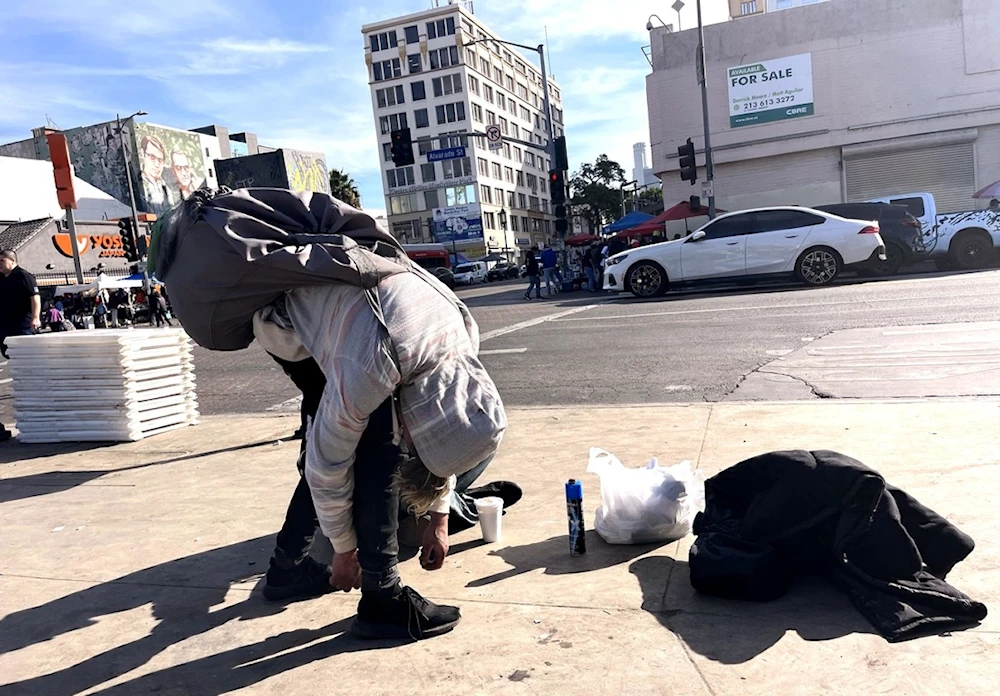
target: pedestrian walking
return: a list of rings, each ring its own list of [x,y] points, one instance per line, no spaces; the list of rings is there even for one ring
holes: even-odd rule
[[[157,328],[161,327],[165,322],[167,326],[174,327],[169,316],[166,301],[157,288],[154,288],[150,295],[149,304],[151,316],[155,320]]]
[[[558,275],[556,254],[547,243],[544,249],[541,253],[541,263],[546,285],[546,295],[550,296],[554,294],[553,287],[555,287],[555,292],[559,292],[559,286],[556,282]]]
[[[525,262],[526,274],[529,281],[529,285],[525,293],[525,299],[530,300],[532,289],[536,289],[536,295],[537,299],[542,299],[541,294],[540,269],[538,260],[535,256],[534,252],[538,247],[533,247],[526,251],[526,258]]]
[[[94,320],[95,328],[108,328],[108,308],[106,303],[99,293],[95,299]]]
[[[33,275],[19,266],[16,253],[12,250],[2,250],[0,254],[0,352],[5,360],[7,356],[6,338],[10,336],[33,335],[41,326],[41,303],[38,287]],[[0,441],[8,440],[13,435],[0,423]]]
[[[54,304],[50,304],[46,313],[46,322],[51,332],[55,332],[64,330],[63,322],[64,318],[62,311]]]

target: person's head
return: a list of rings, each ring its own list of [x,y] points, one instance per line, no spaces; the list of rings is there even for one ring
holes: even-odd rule
[[[430,472],[417,457],[409,457],[396,470],[393,477],[393,484],[397,489],[404,509],[409,513],[419,517],[425,515],[440,498],[443,492],[448,486],[448,479],[436,475]]]
[[[141,138],[140,143],[140,149],[142,153],[141,163],[143,175],[148,179],[152,181],[158,181],[161,177],[165,159],[165,149],[161,141],[155,136],[146,135]]]
[[[17,265],[17,254],[12,250],[9,249],[0,251],[0,272],[5,276],[9,275]]]
[[[173,150],[170,156],[172,169],[181,188],[186,190],[191,188],[193,175],[189,159],[186,154],[178,150]]]

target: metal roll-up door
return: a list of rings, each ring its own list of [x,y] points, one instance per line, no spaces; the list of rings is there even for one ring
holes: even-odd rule
[[[975,191],[975,171],[973,143],[967,142],[928,148],[849,157],[844,160],[846,177],[847,197],[849,201],[860,201],[894,195],[921,192],[928,192],[934,195],[938,212],[956,212],[973,208],[972,195]]]

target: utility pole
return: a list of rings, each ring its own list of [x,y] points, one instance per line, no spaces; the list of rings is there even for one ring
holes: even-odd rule
[[[704,40],[704,26],[702,20],[702,5],[701,0],[697,0],[697,13],[699,37],[697,59],[702,102],[706,177],[709,194],[708,199],[709,219],[714,219],[716,212],[714,184],[714,166],[710,135],[710,122],[708,106],[707,85],[707,75]]]

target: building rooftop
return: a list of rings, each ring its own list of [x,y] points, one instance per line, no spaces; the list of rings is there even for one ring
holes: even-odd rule
[[[27,242],[54,221],[50,216],[33,220],[9,223],[0,222],[0,250],[10,249],[16,251]]]

